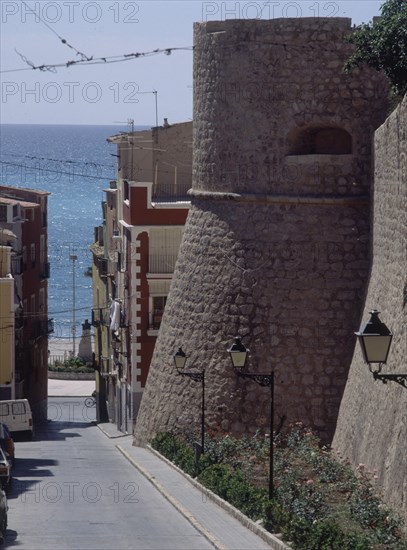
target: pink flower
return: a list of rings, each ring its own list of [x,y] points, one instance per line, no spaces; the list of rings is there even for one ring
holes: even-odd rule
[[[314,484],[314,480],[312,479],[308,479],[306,483],[308,485],[312,485]]]

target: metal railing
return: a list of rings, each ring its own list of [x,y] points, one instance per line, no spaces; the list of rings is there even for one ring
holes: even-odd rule
[[[148,269],[149,273],[164,273],[166,274],[173,273],[175,266],[177,258],[177,254],[165,255],[153,254],[149,254],[149,264]]]
[[[54,319],[43,319],[41,320],[37,320],[31,321],[31,339],[34,339],[45,336],[54,332]]]
[[[174,183],[162,183],[154,184],[152,190],[152,198],[153,202],[173,203],[180,202],[189,202],[190,199],[187,193],[192,186],[191,182],[187,183]]]

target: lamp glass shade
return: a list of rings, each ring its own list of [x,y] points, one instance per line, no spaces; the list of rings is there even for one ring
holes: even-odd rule
[[[235,369],[239,370],[243,370],[245,367],[247,356],[249,351],[244,345],[241,341],[239,337],[235,337],[235,343],[227,350],[231,358],[232,364]]]
[[[373,334],[358,334],[358,338],[360,343],[364,359],[366,363],[386,363],[389,352],[392,339],[392,334],[387,335]]]
[[[185,366],[187,358],[181,347],[180,347],[176,354],[174,355],[174,359],[175,365],[178,370],[182,370]]]
[[[393,335],[386,325],[378,318],[379,311],[373,309],[370,313],[371,316],[368,322],[361,328],[360,332],[355,333],[360,343],[364,359],[366,363],[381,363],[385,364],[388,356]]]

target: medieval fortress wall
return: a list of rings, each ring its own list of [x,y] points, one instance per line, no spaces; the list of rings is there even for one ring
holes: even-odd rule
[[[384,121],[387,104],[387,82],[375,72],[364,68],[347,75],[341,70],[352,48],[343,39],[351,30],[351,20],[339,18],[224,21],[195,24],[193,184],[190,209],[174,277],[135,428],[135,443],[146,443],[159,430],[199,431],[200,385],[176,374],[172,356],[181,344],[188,357],[187,369],[206,368],[206,426],[238,434],[268,429],[270,405],[269,391],[253,382],[236,378],[226,351],[237,334],[250,349],[249,369],[253,372],[276,372],[275,405],[277,427],[299,420],[316,428],[325,439],[332,438],[355,344],[353,332],[359,327],[369,273],[370,233],[371,145],[374,131]]]
[[[401,104],[378,130],[375,136],[375,171],[373,217],[373,265],[365,304],[364,321],[369,318],[369,310],[376,308],[381,312],[380,318],[392,331],[394,335],[389,357],[382,371],[388,373],[407,373],[407,95]],[[407,519],[407,390],[393,381],[385,385],[380,381],[374,381],[357,346],[342,402],[333,445],[345,457],[349,457],[353,464],[364,463],[370,471],[376,470],[387,501],[391,502]]]

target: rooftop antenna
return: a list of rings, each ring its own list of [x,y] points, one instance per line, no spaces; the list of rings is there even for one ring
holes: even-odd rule
[[[126,122],[128,128],[127,134],[131,133],[132,135],[134,132],[134,119],[130,118],[128,118]],[[133,146],[131,146],[130,160],[131,170],[130,175],[130,179],[133,179]],[[122,124],[126,123],[122,121],[116,121],[116,123]],[[131,143],[129,139],[128,137],[129,144],[130,143]],[[119,157],[119,154],[115,156]]]
[[[130,160],[131,170],[130,174],[131,176],[131,180],[133,180],[133,162],[134,148],[132,143],[131,150],[131,156]],[[128,119],[128,125],[132,135],[134,132],[134,119]]]
[[[156,143],[158,143],[158,94],[157,90],[153,90],[153,92],[155,99],[155,110],[156,128]]]

